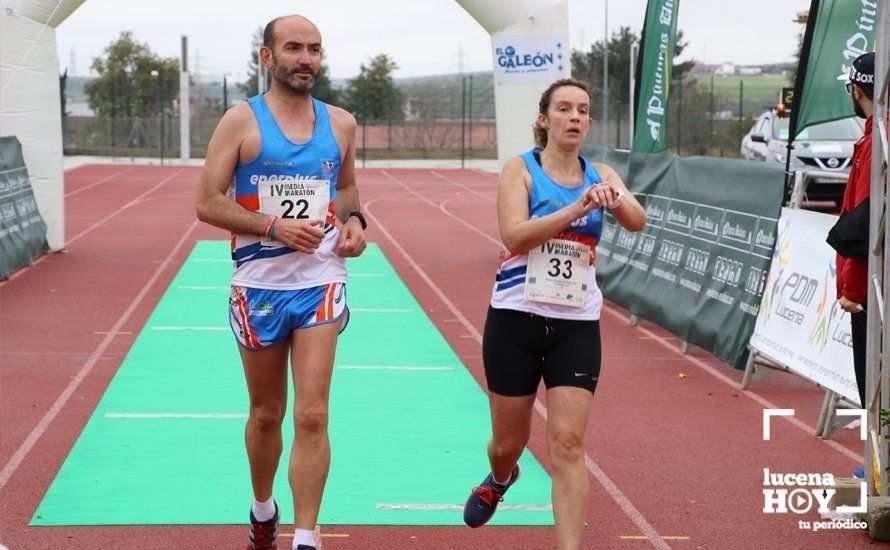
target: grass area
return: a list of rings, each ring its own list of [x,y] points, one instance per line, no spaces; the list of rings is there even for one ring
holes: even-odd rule
[[[742,95],[743,111],[746,115],[757,116],[769,107],[775,106],[778,101],[781,92],[781,88],[790,85],[788,78],[776,75],[762,75],[760,76],[714,76],[714,85],[715,107],[718,110],[730,110],[734,113],[738,112],[740,92],[740,82],[743,83]],[[710,90],[710,76],[701,75],[696,77],[698,84],[706,90]]]
[[[783,86],[791,85],[786,77],[775,75],[763,75],[761,76],[714,76],[715,93],[717,91],[729,90],[735,92],[739,89],[739,82],[744,82],[744,87],[746,92],[750,90],[755,91],[769,90],[778,92]],[[703,82],[709,85],[709,78],[703,81]]]

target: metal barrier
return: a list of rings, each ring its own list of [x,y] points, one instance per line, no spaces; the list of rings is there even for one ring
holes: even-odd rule
[[[837,408],[852,409],[858,409],[860,406],[847,400],[833,391],[826,389],[826,393],[821,407],[815,435],[828,439],[838,429],[853,422],[856,418],[847,416],[838,417]],[[788,208],[795,209],[800,209],[804,199],[808,186],[815,180],[825,181],[846,182],[849,174],[820,170],[805,170],[794,173],[793,185]],[[762,355],[754,347],[749,346],[750,352],[740,387],[741,390],[747,390],[751,383],[755,382],[772,371],[794,372],[789,367]],[[816,383],[819,388],[824,387]]]
[[[847,181],[848,177],[847,173],[823,171],[824,170],[803,170],[795,173],[794,179],[794,183],[790,199],[789,207],[795,209],[799,209],[806,194],[806,190],[811,182],[816,179],[825,180],[830,180],[843,183]]]

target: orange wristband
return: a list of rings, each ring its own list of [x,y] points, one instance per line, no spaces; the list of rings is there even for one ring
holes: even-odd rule
[[[264,232],[264,237],[272,238],[273,232],[272,234],[273,229],[272,229],[275,222],[279,219],[278,216],[272,216],[269,220],[267,224],[266,228]]]

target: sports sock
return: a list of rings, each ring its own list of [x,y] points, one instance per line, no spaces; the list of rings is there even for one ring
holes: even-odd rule
[[[496,485],[500,488],[505,488],[509,483],[512,478],[512,470],[506,481],[502,482],[498,481],[494,476],[492,472],[492,479],[495,485]]]
[[[300,544],[309,546],[316,547],[315,533],[313,530],[299,529],[295,529],[292,548],[296,550]]]
[[[271,520],[274,516],[275,512],[275,504],[273,498],[271,497],[264,502],[254,501],[252,508],[253,515],[258,521],[263,522]]]

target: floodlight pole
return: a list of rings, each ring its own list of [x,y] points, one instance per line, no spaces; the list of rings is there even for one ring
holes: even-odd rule
[[[181,46],[180,81],[180,87],[179,91],[180,101],[180,159],[186,161],[190,159],[190,79],[188,68],[188,40],[187,36],[182,36]]]
[[[608,104],[609,100],[608,79],[608,42],[609,38],[608,33],[608,0],[605,0],[604,30],[603,53],[603,88],[602,95],[603,99],[602,110],[603,138],[602,146],[605,147],[608,140]]]
[[[639,42],[635,41],[630,45],[629,96],[629,144],[628,149],[632,149],[635,129],[635,92],[636,80],[635,76],[636,70],[637,58],[639,50]]]

